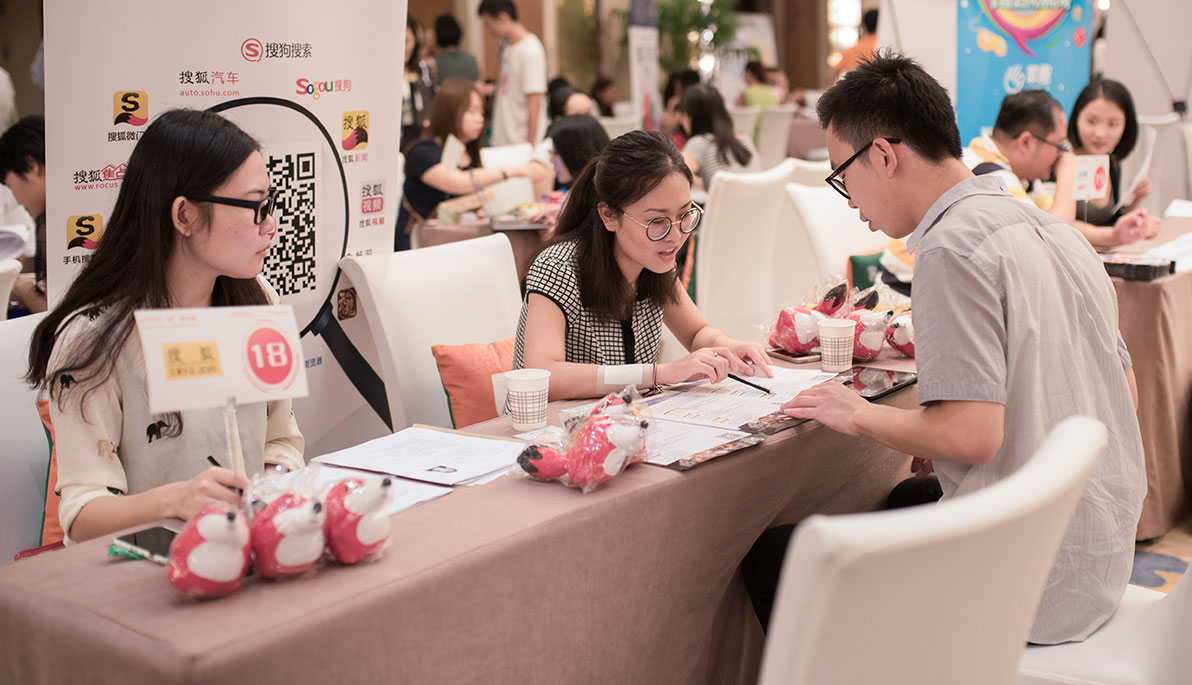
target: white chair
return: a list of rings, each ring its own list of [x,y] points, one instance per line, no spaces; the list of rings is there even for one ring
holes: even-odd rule
[[[533,183],[530,179],[518,177],[505,180],[490,186],[486,190],[492,194],[492,210],[497,213],[505,213],[518,204],[535,201]],[[482,165],[487,168],[499,168],[529,164],[533,160],[534,148],[528,141],[502,146],[480,148],[480,156]]]
[[[4,436],[0,448],[0,566],[10,562],[18,551],[40,546],[40,527],[44,510],[44,490],[49,458],[47,441],[36,407],[37,392],[26,385],[22,378],[27,363],[30,338],[34,329],[45,317],[43,313],[0,322],[0,358],[11,360],[0,375],[0,414],[3,418]]]
[[[379,256],[345,258],[339,265],[355,286],[380,358],[393,429],[399,430],[415,423],[452,427],[449,407],[430,346],[437,344],[487,343],[514,337],[522,299],[513,254],[508,238],[500,234]]]
[[[635,116],[631,114],[627,116],[603,117],[598,117],[598,121],[604,128],[610,140],[614,139],[629,132],[640,129],[641,125],[639,119]]]
[[[759,172],[719,172],[711,185],[705,216],[698,230],[699,236],[695,259],[696,300],[701,310],[712,324],[734,338],[761,341],[765,336],[759,328],[774,319],[782,305],[776,306],[770,297],[775,278],[773,249],[779,211],[784,197],[783,188],[791,181],[796,165],[795,159],[787,159],[770,170]]]
[[[753,138],[761,111],[761,108],[757,106],[729,106],[728,110],[733,123],[734,131],[736,134]]]
[[[791,129],[792,121],[798,106],[792,104],[768,108],[761,112],[761,119],[757,139],[757,147],[761,160],[762,169],[768,169],[774,167],[786,156]],[[745,131],[738,131],[744,134],[749,132]]]
[[[1186,573],[1169,594],[1129,585],[1117,610],[1105,625],[1083,642],[1048,646],[1028,646],[1022,654],[1016,682],[1020,685],[1069,684],[1076,683],[1116,685],[1141,685],[1187,683],[1192,677],[1192,586],[1191,573]]]
[[[12,258],[7,260],[0,260],[0,321],[7,319],[8,305],[10,300],[12,288],[21,270],[21,262]]]
[[[796,166],[794,182],[803,185],[817,188],[826,186],[826,179],[832,172],[831,165],[827,159],[815,161],[796,159]]]
[[[783,306],[803,302],[815,286],[834,274],[845,275],[849,256],[880,251],[888,245],[889,239],[884,233],[870,231],[860,220],[857,210],[849,208],[846,200],[826,184],[807,186],[795,183],[786,187],[788,203],[783,205],[776,241],[775,258],[787,263],[784,280],[776,284],[780,289],[775,295]]]
[[[612,106],[613,116],[616,117],[633,117],[635,113],[635,109],[634,102],[630,101],[623,101],[619,102],[614,102]]]
[[[760,685],[841,683],[946,684],[1003,684],[1011,682],[1055,555],[1088,476],[1106,442],[1106,429],[1094,419],[1074,416],[1058,424],[1029,462],[1012,476],[981,491],[933,505],[880,512],[806,519],[796,530],[782,570],[761,670]]]

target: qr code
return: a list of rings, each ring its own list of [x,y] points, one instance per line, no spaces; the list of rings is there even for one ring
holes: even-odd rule
[[[281,296],[285,296],[316,289],[315,258],[316,160],[314,152],[269,155],[267,162],[271,183],[279,192],[274,214],[277,225],[277,235],[264,263],[264,276]]]

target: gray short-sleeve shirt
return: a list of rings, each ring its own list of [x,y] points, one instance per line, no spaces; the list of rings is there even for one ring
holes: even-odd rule
[[[1085,489],[1054,563],[1030,637],[1031,642],[1049,643],[1086,638],[1112,614],[1131,574],[1135,530],[1146,490],[1141,437],[1124,371],[1131,363],[1118,329],[1117,296],[1099,258],[1077,229],[1009,195],[996,177],[974,177],[957,184],[935,202],[906,243],[915,253],[914,315],[920,403],[948,400],[997,402],[1005,405],[1005,435],[1001,449],[989,464],[977,466],[941,461],[934,463],[946,498],[971,492],[1006,478],[1026,462],[1057,422],[1076,414],[1095,417],[1108,427],[1109,442]]]

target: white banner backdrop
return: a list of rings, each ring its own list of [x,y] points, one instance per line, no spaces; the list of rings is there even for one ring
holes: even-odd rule
[[[48,288],[51,305],[60,298],[100,241],[132,149],[154,117],[170,108],[214,109],[235,122],[261,141],[273,184],[282,190],[276,217],[279,233],[265,263],[265,276],[294,310],[302,339],[311,397],[295,401],[295,411],[308,443],[307,457],[385,433],[378,415],[386,416],[383,386],[371,368],[378,368],[367,325],[357,314],[356,293],[336,267],[343,256],[390,253],[400,193],[397,181],[401,78],[406,1],[352,0],[333,4],[316,0],[212,0],[193,7],[128,0],[96,0],[85,3],[45,3]],[[117,41],[121,49],[96,49]]]

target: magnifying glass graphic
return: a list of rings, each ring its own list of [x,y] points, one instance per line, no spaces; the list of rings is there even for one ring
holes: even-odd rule
[[[314,114],[296,102],[275,97],[255,96],[223,102],[208,108],[227,117],[262,143],[272,185],[281,191],[274,215],[279,233],[265,260],[264,277],[293,308],[302,335],[320,336],[354,387],[389,428],[393,430],[384,383],[345,334],[336,317],[334,298],[341,274],[337,264],[346,254],[350,229],[348,191],[345,172],[332,136]]]

